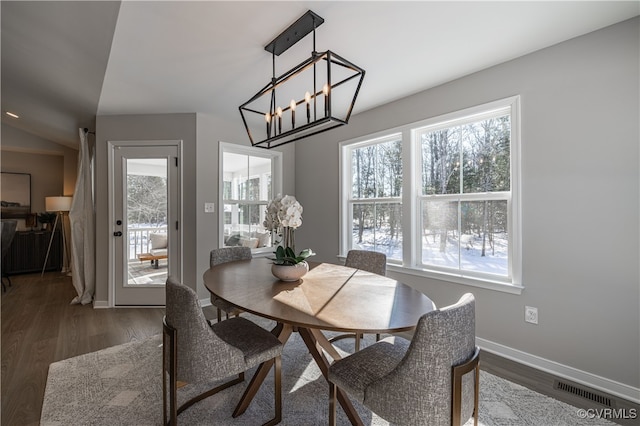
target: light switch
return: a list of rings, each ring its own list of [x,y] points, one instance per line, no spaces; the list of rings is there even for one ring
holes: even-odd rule
[[[205,202],[204,207],[205,214],[206,213],[214,213],[215,211],[215,203],[207,202]]]

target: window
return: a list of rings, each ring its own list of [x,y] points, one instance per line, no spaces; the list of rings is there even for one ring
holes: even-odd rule
[[[519,209],[518,196],[519,179],[518,98],[514,97],[401,127],[375,136],[344,142],[341,149],[342,214],[341,251],[343,255],[351,248],[380,251],[386,254],[391,264],[412,272],[458,282],[497,288],[496,284],[507,284],[520,289]]]
[[[349,248],[377,251],[385,253],[390,260],[402,261],[402,169],[402,135],[392,135],[384,139],[353,146],[349,153],[351,187],[348,195],[350,230]]]
[[[280,152],[265,150],[220,142],[221,179],[220,187],[222,211],[221,222],[221,246],[246,246],[257,250],[271,246],[270,234],[263,226],[266,206],[273,195],[281,192],[282,156]]]

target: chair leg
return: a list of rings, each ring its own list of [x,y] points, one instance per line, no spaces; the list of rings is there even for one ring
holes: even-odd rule
[[[356,333],[355,336],[355,352],[358,352],[360,349],[361,334],[360,333]]]
[[[282,394],[281,371],[281,356],[278,356],[272,360],[274,360],[274,408],[275,414],[274,418],[263,424],[263,426],[272,426],[276,425],[280,423],[282,419]]]
[[[474,410],[473,414],[474,420],[474,426],[478,426],[479,406],[479,384],[480,376],[479,361],[479,357],[475,369],[474,395]]]
[[[163,369],[162,373],[163,377],[163,417],[164,425],[168,425],[177,426],[177,360],[176,331],[163,321]],[[169,419],[167,423],[167,382],[166,373],[169,372]],[[167,354],[169,359],[167,361]]]
[[[196,403],[234,385],[242,382],[245,378],[245,372],[238,373],[238,378],[231,380],[200,394],[183,403],[178,408],[177,399],[177,389],[187,384],[183,382],[178,382],[177,377],[177,331],[167,324],[166,317],[163,321],[163,416],[164,426],[177,426],[177,419],[178,415]],[[169,373],[169,419],[167,423],[167,396],[166,373]],[[281,410],[277,414],[281,419]],[[278,378],[280,375],[280,370],[278,366]]]
[[[464,375],[474,370],[474,409],[473,413],[474,421],[474,425],[477,426],[479,403],[479,355],[480,349],[476,347],[473,355],[469,360],[462,364],[452,367],[452,393],[451,416],[451,424],[454,426],[458,426],[461,424],[462,398],[462,379]]]
[[[329,386],[330,386],[329,391],[329,426],[336,426],[336,406],[337,402],[336,397],[337,392],[336,385],[330,381]]]
[[[220,308],[217,308],[217,319],[218,323],[221,322],[222,318],[222,312]]]
[[[6,291],[6,285],[5,287],[4,279],[6,279],[10,288],[12,285],[9,274],[5,272],[3,272],[2,275],[2,288],[5,293]]]

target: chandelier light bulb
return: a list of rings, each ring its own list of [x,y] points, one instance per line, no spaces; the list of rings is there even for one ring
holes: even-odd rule
[[[295,129],[295,112],[296,104],[295,100],[292,99],[290,103],[291,115],[292,130],[294,127]]]
[[[282,131],[282,113],[283,111],[281,107],[278,107],[276,110],[276,114],[278,118],[278,133],[281,133]]]
[[[322,89],[324,96],[324,113],[325,117],[329,115],[329,99],[328,101],[329,93],[329,86],[326,82]]]
[[[270,129],[271,115],[270,113],[266,113],[265,116],[266,125],[267,133],[267,138],[271,137],[270,136]]]

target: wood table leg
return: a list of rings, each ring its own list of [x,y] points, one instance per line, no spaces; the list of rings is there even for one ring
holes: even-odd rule
[[[333,359],[335,361],[342,359],[342,357],[331,343],[321,331],[317,329],[308,329],[309,331],[317,341],[321,348],[327,352]]]
[[[238,417],[244,413],[257,393],[273,365],[275,361],[271,360],[261,364],[254,375],[241,398],[234,411],[232,417]],[[278,324],[273,331],[277,333],[277,337],[283,345],[287,342],[293,331],[292,325],[284,324]]]
[[[320,331],[303,328],[299,328],[298,331],[325,378],[328,382],[328,371],[330,363],[322,352],[323,346],[316,337]],[[346,395],[341,389],[337,388],[337,399],[351,423],[353,426],[364,426],[364,424],[357,413],[351,402]],[[322,340],[326,340],[323,334]]]

